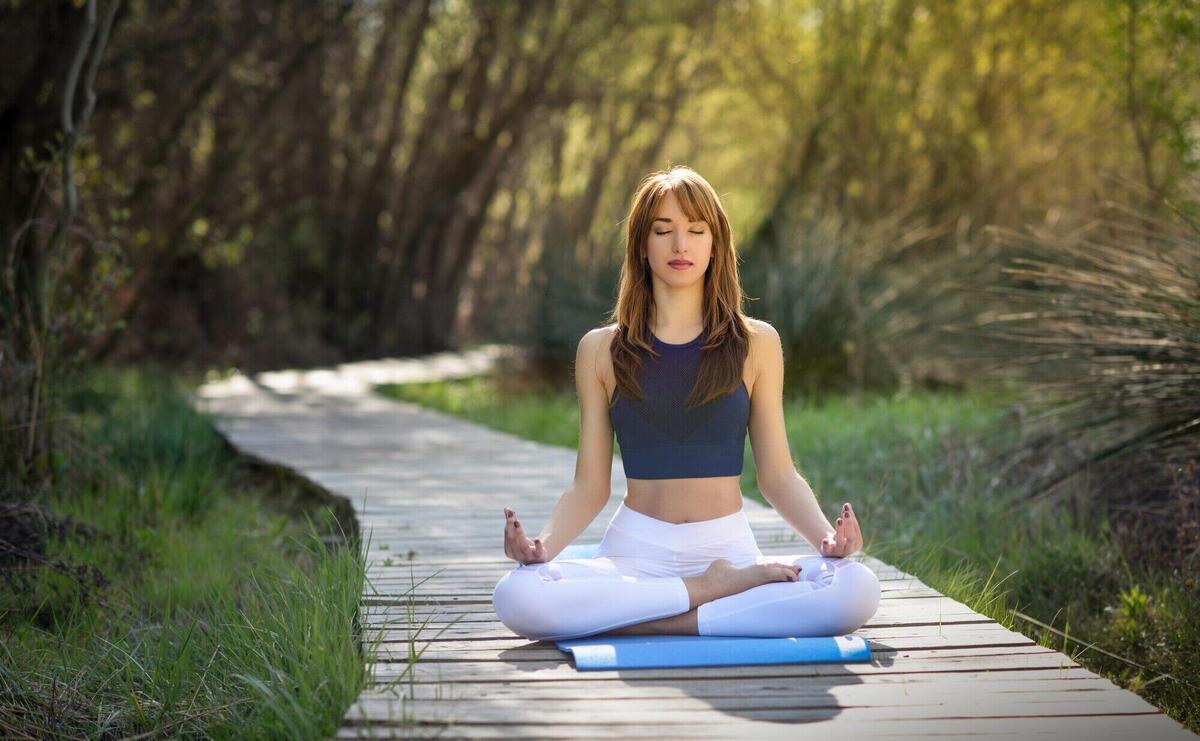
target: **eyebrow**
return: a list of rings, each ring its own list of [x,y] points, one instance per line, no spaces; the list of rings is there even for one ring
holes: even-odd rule
[[[672,219],[665,217],[658,217],[654,219],[654,222],[663,221],[669,223],[673,223]],[[688,223],[707,223],[702,220],[695,220]]]

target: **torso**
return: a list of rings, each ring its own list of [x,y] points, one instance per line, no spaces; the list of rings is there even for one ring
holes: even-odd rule
[[[740,488],[740,475],[714,477],[670,479],[641,479],[627,478],[627,491],[623,501],[626,506],[648,516],[677,524],[719,518],[736,512],[742,508],[742,494]],[[599,368],[610,406],[616,392],[616,380],[607,343],[600,353]],[[752,399],[755,374],[753,343],[743,368],[743,381]],[[690,338],[662,338],[668,342],[684,342]],[[609,342],[616,331],[614,327],[609,334]]]

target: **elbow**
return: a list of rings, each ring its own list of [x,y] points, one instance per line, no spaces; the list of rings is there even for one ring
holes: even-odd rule
[[[599,476],[587,477],[576,476],[575,481],[571,483],[571,488],[578,496],[589,501],[599,501],[603,507],[612,494],[612,477],[603,477]]]
[[[574,494],[582,500],[592,504],[598,509],[602,509],[608,502],[611,496],[611,479],[602,480],[596,479],[577,479],[573,483],[571,489]]]
[[[777,496],[781,493],[785,493],[791,489],[794,482],[799,479],[799,475],[793,466],[765,476],[759,480],[760,491],[765,499],[770,503],[774,504]]]

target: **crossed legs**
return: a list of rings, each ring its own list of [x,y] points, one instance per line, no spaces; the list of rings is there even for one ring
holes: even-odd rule
[[[857,561],[802,555],[794,556],[764,556],[740,569],[726,559],[715,559],[703,573],[689,576],[650,572],[634,559],[604,557],[560,560],[516,567],[500,579],[493,593],[493,605],[502,622],[519,635],[534,640],[559,640],[599,634],[659,634],[724,635],[772,637],[845,634],[858,628],[873,615],[879,603],[880,585],[873,571]]]

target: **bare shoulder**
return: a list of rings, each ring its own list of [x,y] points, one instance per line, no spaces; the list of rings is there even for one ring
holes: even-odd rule
[[[610,347],[619,327],[615,324],[592,328],[581,339],[579,345],[579,352],[582,358],[586,358],[600,380],[608,387],[608,379],[612,377],[612,368]]]
[[[777,330],[767,321],[748,316],[745,319],[751,330],[751,338],[752,342],[759,341],[764,337],[771,337],[778,339],[779,336]]]
[[[765,360],[774,355],[774,349],[782,346],[778,330],[767,321],[746,316],[746,322],[750,327],[750,357],[757,360],[761,359]]]
[[[746,362],[747,370],[751,380],[748,384],[752,391],[753,381],[757,381],[763,370],[770,370],[780,357],[781,339],[776,329],[768,321],[746,316],[746,322],[750,329],[749,338],[749,350]]]
[[[588,331],[580,340],[580,347],[590,353],[597,354],[604,354],[610,349],[612,341],[618,330],[618,326],[614,324],[594,328]]]

